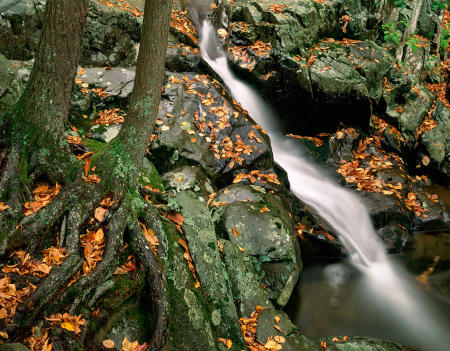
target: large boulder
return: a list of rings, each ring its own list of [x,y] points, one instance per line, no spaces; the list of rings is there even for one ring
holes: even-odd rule
[[[142,17],[136,18],[131,12],[123,10],[116,6],[111,7],[97,0],[92,0],[89,4],[90,10],[84,30],[80,60],[80,64],[101,66],[112,65],[131,65],[135,63],[137,54],[136,47],[140,37],[140,29],[142,22]],[[43,24],[46,0],[7,0],[0,3],[0,52],[10,59],[27,60],[34,57],[38,48]],[[129,1],[131,10],[134,8],[143,11],[144,0]]]
[[[292,220],[282,201],[279,197],[266,192],[262,187],[234,184],[220,191],[212,204],[213,208],[213,217],[216,223],[217,231],[243,250],[253,261],[256,271],[262,275],[262,282],[270,298],[279,306],[284,306],[288,300],[296,283],[302,266],[298,241],[294,231]]]
[[[241,169],[265,169],[273,167],[273,162],[269,139],[264,132],[231,97],[219,82],[206,75],[168,73],[161,101],[156,128],[156,140],[150,145],[151,156],[158,160],[159,170],[166,171],[185,165],[199,165],[208,176],[222,184],[230,183],[234,171]]]

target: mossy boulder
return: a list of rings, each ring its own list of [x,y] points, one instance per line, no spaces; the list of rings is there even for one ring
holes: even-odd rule
[[[224,260],[229,278],[230,280],[233,297],[239,307],[238,312],[240,317],[248,317],[254,311],[256,306],[259,306],[267,308],[273,308],[273,304],[271,303],[267,293],[261,286],[258,274],[255,272],[251,258],[244,252],[240,250],[238,246],[230,241],[222,239],[220,242],[222,243]]]
[[[219,250],[214,226],[208,209],[205,204],[196,198],[192,192],[187,191],[183,191],[176,194],[175,199],[177,205],[181,208],[181,213],[184,217],[183,230],[195,267],[202,290],[207,300],[210,313],[210,317],[215,330],[220,337],[232,340],[233,343],[232,350],[240,350],[244,348],[244,343],[234,303],[229,280],[224,266],[222,262]]]
[[[270,298],[279,306],[284,306],[287,302],[298,278],[299,273],[302,266],[298,241],[293,229],[292,220],[279,197],[268,193],[262,187],[234,184],[222,190],[214,200],[221,205],[213,208],[213,217],[216,223],[217,231],[226,238],[241,248],[248,255],[252,258],[256,271],[263,276],[261,282],[266,288]]]
[[[168,351],[174,350],[181,351],[191,351],[194,344],[201,350],[217,350],[217,338],[212,326],[211,317],[208,311],[207,302],[201,290],[195,287],[195,281],[184,257],[184,250],[177,241],[182,237],[173,224],[165,221],[163,224],[165,233],[167,238],[166,256],[164,270],[168,284],[168,294],[170,310],[170,318],[168,342],[163,350]]]

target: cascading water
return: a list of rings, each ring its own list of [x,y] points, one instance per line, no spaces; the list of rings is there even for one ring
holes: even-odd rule
[[[252,89],[236,78],[229,68],[226,56],[218,42],[214,28],[209,19],[200,19],[198,7],[193,7],[190,12],[199,29],[201,54],[203,58],[222,79],[236,100],[240,102],[254,120],[269,133],[271,141],[274,158],[287,172],[292,192],[311,207],[335,230],[351,257],[352,263],[363,273],[374,298],[384,306],[387,312],[397,319],[399,333],[405,333],[413,345],[421,345],[425,350],[434,351],[448,350],[450,343],[444,321],[434,314],[426,303],[425,298],[406,277],[407,273],[394,266],[388,258],[383,245],[377,236],[366,209],[356,195],[336,184],[321,173],[317,167],[303,157],[299,148],[292,140],[287,140],[278,130],[277,121],[270,109]]]

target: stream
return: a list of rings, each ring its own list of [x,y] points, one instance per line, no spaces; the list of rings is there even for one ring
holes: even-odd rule
[[[200,8],[192,7],[191,16],[199,29],[201,54],[203,58],[222,79],[234,98],[246,109],[255,122],[265,129],[270,137],[275,161],[287,171],[292,192],[313,209],[315,214],[334,229],[349,255],[349,261],[335,264],[318,266],[301,273],[300,280],[310,282],[299,286],[303,301],[302,308],[310,311],[293,320],[302,331],[302,325],[311,325],[311,333],[318,335],[323,332],[332,335],[344,334],[380,337],[402,342],[407,345],[420,347],[428,351],[446,351],[450,342],[446,317],[418,287],[412,276],[397,263],[387,256],[385,249],[372,225],[368,212],[356,194],[344,188],[325,176],[319,168],[304,157],[298,143],[285,137],[281,132],[277,117],[257,93],[233,74],[229,67],[227,58],[216,36],[216,31],[208,18],[201,15]],[[315,326],[316,319],[327,319],[334,298],[335,307],[345,311],[346,317],[332,318],[325,323],[336,326],[321,329]],[[351,318],[352,322],[348,324],[344,318]],[[345,328],[349,324],[355,328]]]

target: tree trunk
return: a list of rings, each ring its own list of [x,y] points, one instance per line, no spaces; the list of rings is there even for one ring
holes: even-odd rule
[[[128,153],[135,170],[140,170],[154,126],[157,117],[165,69],[166,50],[167,50],[171,8],[172,0],[147,0],[145,6],[141,41],[133,90],[129,108],[128,115],[117,138],[117,143],[121,145],[121,149]]]
[[[445,13],[445,9],[440,9],[439,11],[438,20],[438,24],[437,31],[434,36],[431,45],[431,54],[434,55],[439,56],[440,49],[440,45],[442,30],[444,17]]]
[[[62,148],[67,149],[67,144],[63,137],[64,129],[67,122],[71,101],[74,80],[76,73],[84,24],[88,13],[88,0],[48,0],[47,3],[41,40],[31,75],[24,92],[14,108],[14,127],[13,131],[18,138],[27,138],[27,145],[34,145],[41,148],[40,153],[47,162],[55,157],[54,151]]]
[[[398,49],[396,57],[398,61],[401,61],[406,55],[406,53],[404,49],[406,42],[411,35],[412,34],[416,32],[418,20],[422,8],[423,2],[423,0],[415,0],[414,5],[410,19],[403,35],[401,44]]]

